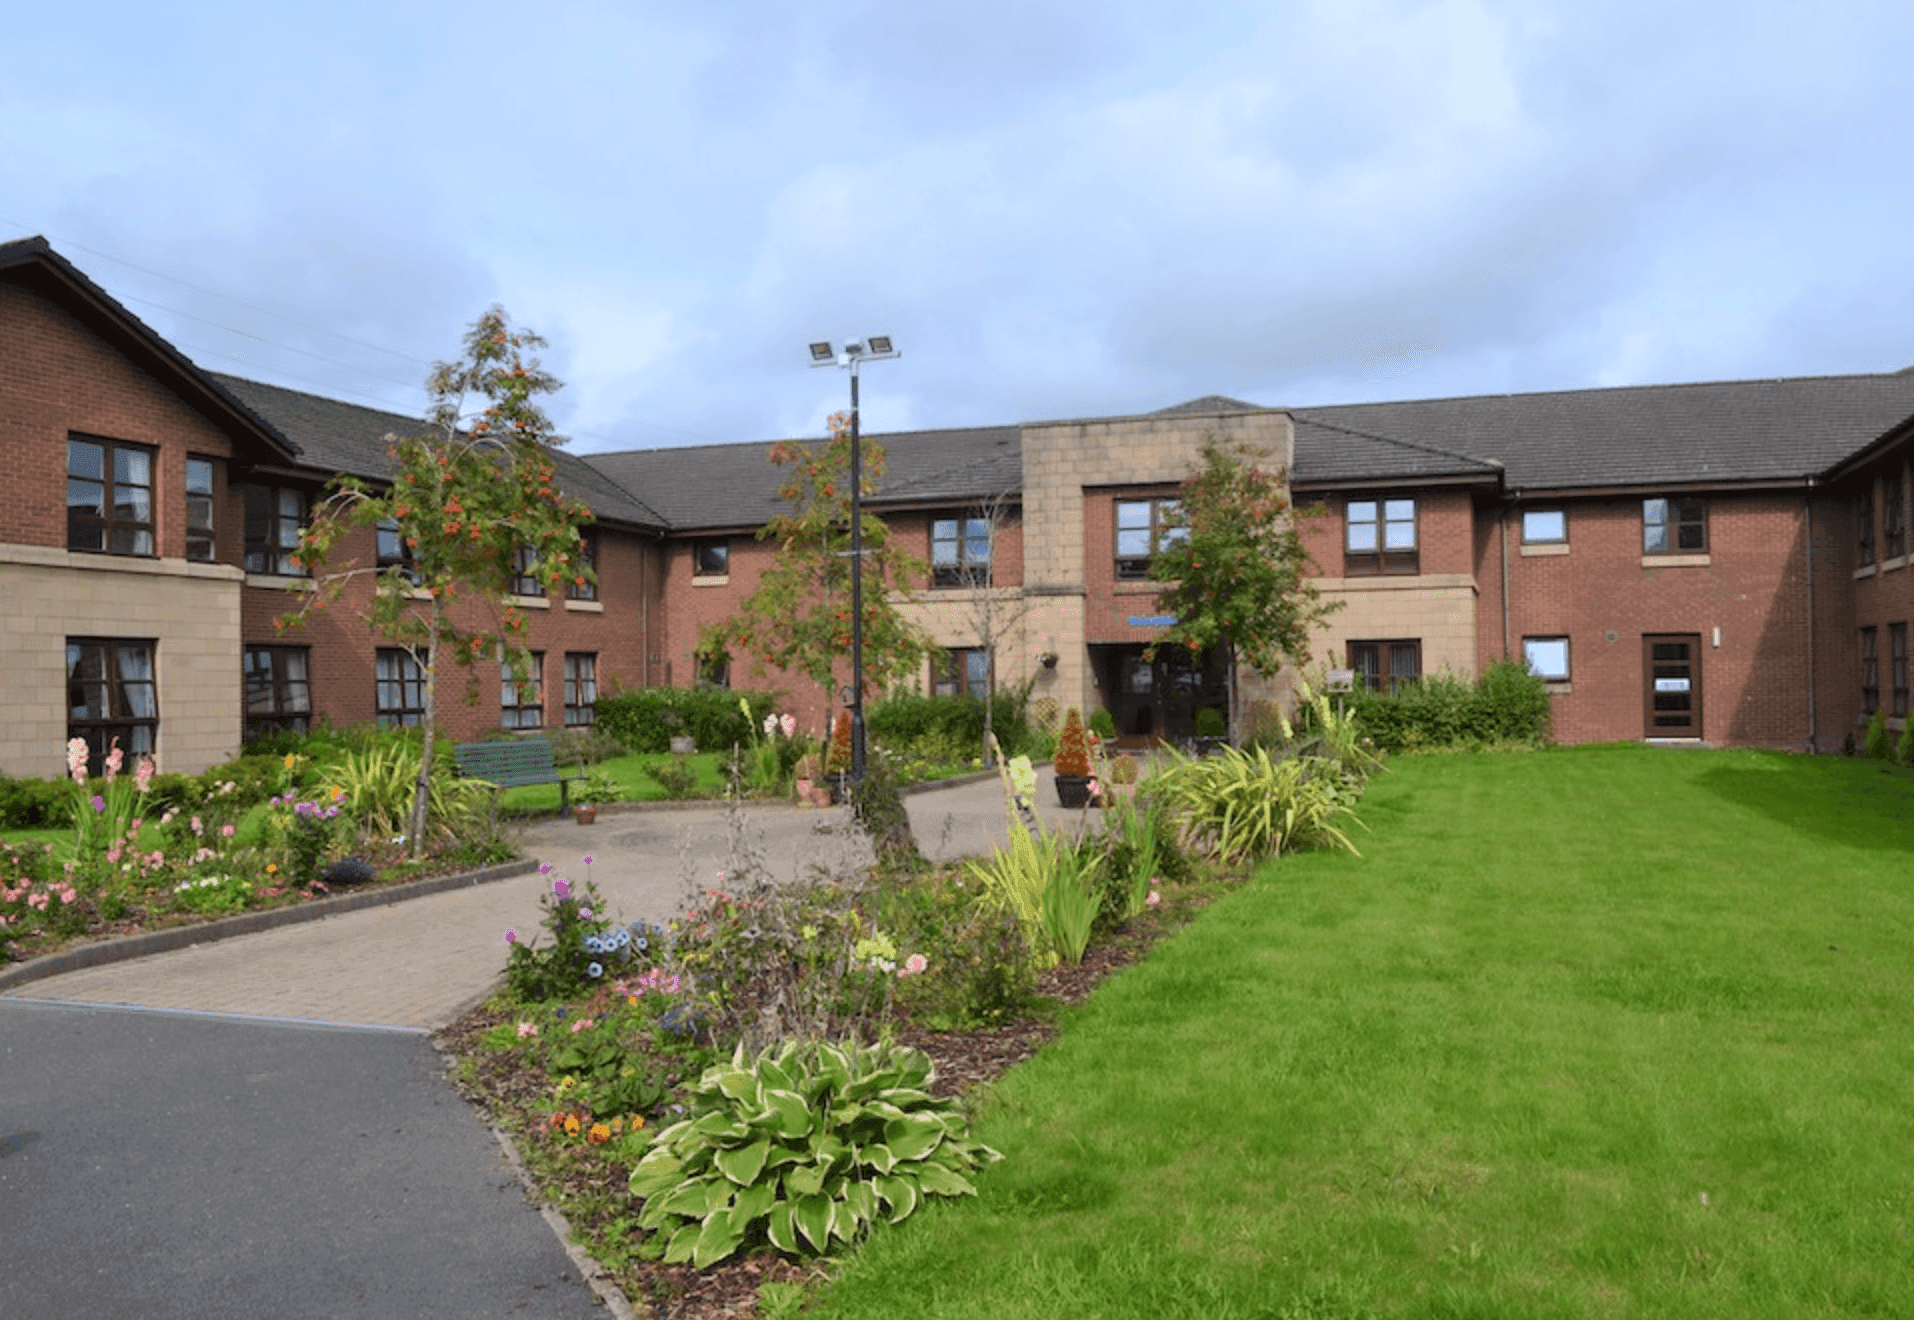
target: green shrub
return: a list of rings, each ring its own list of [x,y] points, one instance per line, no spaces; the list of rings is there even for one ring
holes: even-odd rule
[[[675,799],[686,799],[693,796],[698,778],[687,756],[678,755],[646,767],[645,773],[664,788],[668,797]]]
[[[1116,726],[1113,714],[1106,708],[1100,707],[1092,711],[1088,721],[1089,730],[1099,738],[1107,741],[1116,738]]]
[[[1021,926],[1013,912],[979,900],[978,892],[950,871],[925,873],[885,885],[873,895],[874,923],[891,932],[898,947],[922,952],[928,964],[926,973],[898,979],[894,990],[896,1011],[915,1023],[934,1030],[965,1030],[1000,1026],[1024,1016],[1035,1000],[1036,986],[1034,964]]]
[[[1895,748],[1895,761],[1904,766],[1914,766],[1914,718],[1909,718],[1904,721],[1903,729]]]
[[[1345,707],[1360,729],[1379,749],[1390,752],[1430,748],[1514,742],[1542,745],[1548,741],[1551,727],[1550,700],[1545,682],[1517,660],[1501,660],[1491,665],[1473,682],[1445,672],[1403,684],[1394,694],[1359,690],[1344,699]]]
[[[344,789],[356,827],[382,837],[404,834],[409,827],[422,755],[422,746],[410,741],[392,741],[362,752],[350,752],[325,769],[325,787]],[[455,834],[477,817],[492,792],[482,781],[459,778],[450,752],[435,756],[428,796],[427,830],[443,834]]]
[[[1227,721],[1223,711],[1214,707],[1202,707],[1195,713],[1194,728],[1196,736],[1204,738],[1215,738],[1227,736]]]
[[[981,754],[986,710],[984,699],[968,694],[930,696],[913,692],[898,692],[886,696],[867,710],[868,736],[893,750],[948,763],[969,761]],[[1033,732],[1026,713],[1030,683],[998,690],[991,706],[991,725],[1006,756],[1026,752]]]
[[[0,775],[0,829],[55,829],[69,827],[73,822],[72,811],[75,798],[70,781],[63,779],[11,779]]]
[[[870,836],[879,864],[887,868],[913,868],[923,863],[896,778],[887,757],[872,749],[867,754],[865,778],[852,785],[852,801],[855,817]]]
[[[1891,760],[1893,751],[1885,710],[1877,709],[1867,722],[1863,742],[1863,755],[1865,759]]]
[[[735,746],[749,746],[760,729],[763,718],[775,708],[775,694],[703,687],[695,688],[646,688],[599,696],[595,709],[595,729],[635,754],[655,754],[669,752],[671,737],[690,736],[701,751],[724,752]]]
[[[1319,847],[1358,851],[1338,823],[1346,817],[1354,819],[1353,804],[1362,782],[1347,775],[1338,762],[1321,756],[1301,755],[1278,760],[1260,747],[1250,753],[1226,747],[1218,757],[1192,758],[1172,754],[1172,763],[1152,779],[1153,798],[1177,817],[1192,838],[1204,841],[1221,860],[1231,862]]]
[[[686,1096],[686,1117],[661,1131],[629,1178],[630,1191],[645,1202],[637,1223],[653,1233],[657,1252],[667,1264],[688,1261],[700,1269],[762,1243],[788,1255],[824,1255],[855,1244],[880,1218],[896,1224],[909,1217],[929,1195],[974,1195],[969,1174],[1001,1157],[991,1148],[968,1138],[968,1125],[952,1102],[927,1093],[935,1072],[927,1056],[909,1047],[784,1043],[747,1062],[741,1045],[729,1063],[710,1067]]]

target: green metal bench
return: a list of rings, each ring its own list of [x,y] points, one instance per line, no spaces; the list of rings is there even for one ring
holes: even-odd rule
[[[560,788],[562,814],[569,810],[568,783],[585,778],[582,761],[578,762],[579,772],[572,775],[562,772],[556,763],[553,745],[547,738],[531,738],[455,745],[454,752],[458,771],[462,777],[489,782],[498,790],[523,786],[556,783]]]

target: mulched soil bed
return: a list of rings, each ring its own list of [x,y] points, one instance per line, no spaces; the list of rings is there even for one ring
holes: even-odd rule
[[[636,1261],[610,1276],[638,1308],[661,1320],[730,1320],[757,1314],[759,1286],[770,1281],[805,1282],[823,1276],[827,1268],[766,1254],[729,1260],[703,1270]],[[936,1065],[933,1093],[954,1097],[978,1092],[1033,1055],[1059,1033],[1054,1013],[993,1029],[970,1032],[933,1032],[903,1024],[893,1032],[897,1040],[925,1051]],[[545,1075],[514,1068],[511,1054],[485,1050],[480,1037],[510,1016],[482,1005],[434,1036],[441,1052],[469,1063],[467,1075],[454,1083],[495,1124],[510,1131],[535,1118],[550,1092]],[[1138,918],[1109,940],[1088,949],[1082,964],[1052,970],[1040,979],[1039,994],[1057,1009],[1079,1004],[1108,976],[1145,956],[1153,945],[1189,920],[1201,902],[1171,903]],[[562,1161],[556,1187],[544,1188],[546,1200],[557,1201],[562,1190],[612,1204],[600,1224],[572,1223],[576,1231],[601,1229],[632,1205],[624,1185],[629,1172],[574,1150],[578,1158]]]

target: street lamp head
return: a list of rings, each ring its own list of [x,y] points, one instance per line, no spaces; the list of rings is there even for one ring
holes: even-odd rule
[[[813,365],[826,365],[835,363],[836,355],[831,344],[827,341],[811,342],[809,349]]]
[[[828,341],[813,342],[808,345],[812,367],[834,365],[853,368],[862,361],[895,358],[901,356],[890,336],[870,336],[863,342],[846,342],[839,351]]]

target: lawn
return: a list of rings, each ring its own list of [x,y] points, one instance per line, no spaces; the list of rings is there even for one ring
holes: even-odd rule
[[[1070,1016],[1062,1039],[1001,1083],[977,1135],[1005,1153],[972,1200],[942,1204],[870,1242],[817,1302],[822,1316],[1165,1317],[1355,1320],[1362,1317],[1781,1317],[1914,1315],[1914,830],[1914,777],[1876,764],[1746,752],[1676,753],[1623,745],[1504,756],[1433,756],[1398,761],[1363,800],[1362,857],[1314,854],[1275,862]]]

